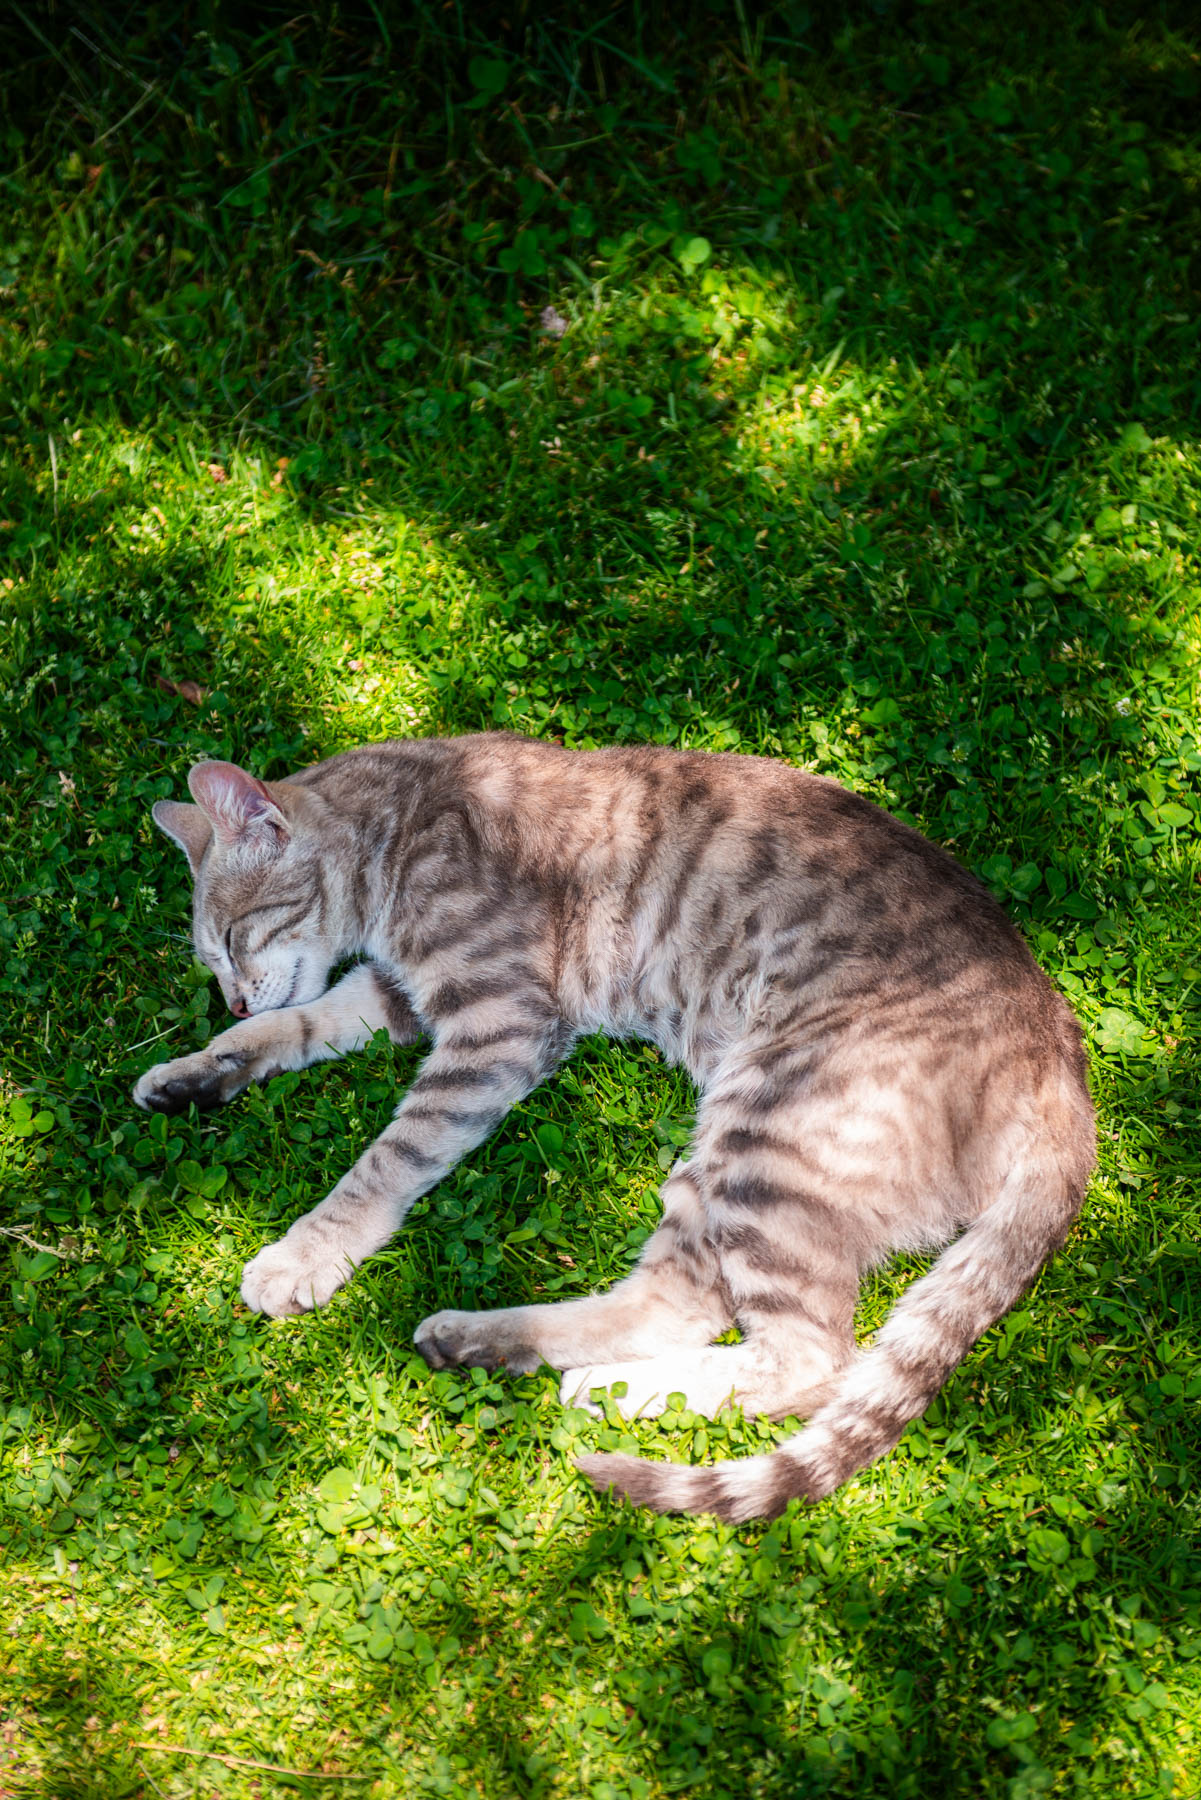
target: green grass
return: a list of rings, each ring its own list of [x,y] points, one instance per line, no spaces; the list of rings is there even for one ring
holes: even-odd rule
[[[170,1],[133,20],[30,1],[0,22],[0,463],[0,932],[3,1383],[0,1387],[0,1791],[22,1796],[341,1794],[591,1800],[1194,1794],[1201,1783],[1201,1492],[1197,1030],[1201,977],[1197,565],[1201,502],[1201,40],[1189,5],[851,7],[582,9],[256,8],[253,27]],[[773,753],[835,774],[945,841],[1005,899],[1089,1033],[1102,1162],[1077,1232],[1019,1312],[992,1331],[897,1452],[823,1505],[761,1528],[650,1518],[595,1497],[573,1474],[572,1450],[633,1444],[685,1460],[747,1454],[780,1433],[759,1422],[600,1423],[557,1407],[553,1381],[429,1373],[408,1347],[415,1323],[437,1307],[581,1292],[620,1275],[655,1219],[657,1182],[686,1134],[692,1096],[648,1049],[592,1043],[416,1211],[405,1233],[318,1317],[265,1325],[236,1301],[240,1263],[318,1199],[387,1116],[416,1059],[382,1045],[348,1064],[279,1079],[216,1117],[146,1120],[128,1094],[146,1064],[204,1041],[218,997],[189,954],[185,866],[147,816],[199,755],[234,756],[267,776],[373,736],[511,725],[578,745],[641,739]],[[909,1272],[892,1270],[864,1294],[863,1330],[876,1325]]]

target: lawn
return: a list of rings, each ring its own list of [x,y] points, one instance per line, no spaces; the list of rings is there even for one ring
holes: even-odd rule
[[[1191,4],[634,5],[551,14],[531,5],[219,9],[168,0],[143,12],[27,1],[0,20],[0,1181],[0,1795],[66,1800],[287,1794],[613,1800],[1190,1795],[1201,1789],[1201,1307],[1197,1025],[1200,1017],[1201,33]],[[692,1092],[645,1047],[591,1042],[415,1211],[404,1233],[319,1315],[270,1324],[239,1303],[240,1265],[322,1195],[386,1119],[418,1056],[389,1046],[257,1089],[218,1115],[147,1118],[128,1095],[145,1066],[204,1042],[221,1000],[189,949],[186,864],[148,819],[200,756],[232,757],[267,777],[369,738],[507,726],[581,746],[636,739],[772,754],[837,776],[947,844],[1001,896],[1087,1030],[1102,1156],[1079,1227],[1019,1310],[992,1331],[895,1453],[822,1504],[761,1527],[644,1516],[589,1490],[572,1453],[621,1446],[696,1462],[751,1453],[787,1428],[678,1414],[637,1427],[559,1409],[553,1378],[429,1373],[410,1343],[435,1308],[581,1293],[624,1272],[656,1219],[656,1185],[687,1138]],[[867,1334],[917,1266],[910,1262],[864,1292]]]

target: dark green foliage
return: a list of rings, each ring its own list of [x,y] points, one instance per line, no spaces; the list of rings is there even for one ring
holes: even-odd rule
[[[1201,1778],[1197,1119],[1198,885],[1197,552],[1201,503],[1201,39],[1188,6],[663,6],[553,11],[513,7],[287,8],[9,9],[0,23],[0,582],[0,1172],[6,1269],[0,1402],[0,1790],[63,1797],[323,1788],[143,1744],[375,1777],[374,1795],[656,1797],[1188,1794]],[[265,1327],[235,1301],[241,1261],[323,1193],[382,1121],[417,1059],[381,1044],[354,1063],[279,1080],[217,1116],[146,1120],[127,1093],[146,1063],[204,1040],[216,992],[188,955],[186,869],[147,818],[199,755],[234,756],[267,776],[369,736],[499,724],[587,744],[638,738],[783,755],[844,778],[951,845],[1006,901],[1087,1025],[1102,1123],[1102,1169],[1073,1242],[888,1461],[821,1507],[756,1531],[624,1514],[576,1484],[572,1450],[642,1446],[693,1460],[752,1453],[776,1434],[762,1423],[677,1417],[634,1429],[559,1411],[550,1380],[429,1373],[407,1350],[417,1320],[438,1306],[582,1292],[627,1268],[656,1215],[655,1185],[686,1137],[690,1093],[643,1048],[593,1044],[419,1209],[406,1235],[317,1317]],[[871,1330],[907,1272],[888,1271],[864,1302]]]

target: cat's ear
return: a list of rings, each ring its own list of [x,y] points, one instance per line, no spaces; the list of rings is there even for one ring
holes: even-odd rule
[[[279,850],[291,834],[288,822],[265,783],[229,762],[214,761],[195,765],[188,777],[188,787],[220,844],[228,846],[236,845],[261,852]]]
[[[212,829],[200,806],[169,800],[159,800],[151,808],[153,822],[184,851],[194,877],[212,837]]]

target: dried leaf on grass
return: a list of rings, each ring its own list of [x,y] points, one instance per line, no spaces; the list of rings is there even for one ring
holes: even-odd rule
[[[193,706],[199,706],[208,696],[211,691],[190,678],[177,682],[160,674],[155,674],[153,678],[155,685],[162,691],[169,694],[177,695]]]

